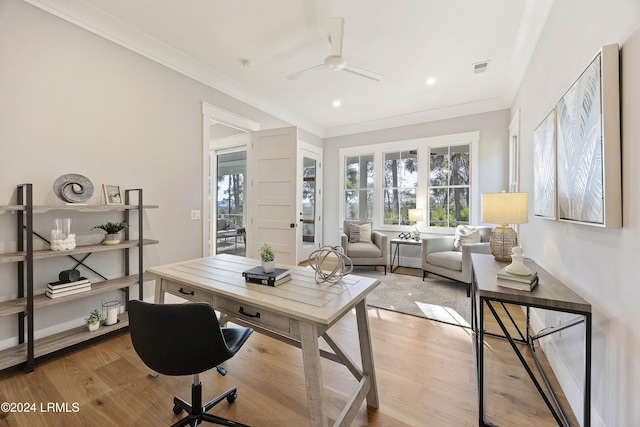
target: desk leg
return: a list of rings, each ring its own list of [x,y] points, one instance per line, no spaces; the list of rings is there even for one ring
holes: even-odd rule
[[[162,281],[163,279],[158,277],[156,280],[155,291],[154,302],[157,304],[163,304],[164,302],[164,292],[162,286]]]
[[[304,370],[307,398],[310,416],[310,426],[315,427],[320,426],[327,427],[328,423],[325,409],[324,388],[319,348],[318,339],[318,332],[316,327],[310,324],[304,322],[300,322],[300,331]]]
[[[366,300],[364,299],[356,305],[356,314],[361,356],[363,371],[363,376],[371,378],[371,386],[367,395],[367,405],[377,409],[379,406],[373,354],[368,317],[367,311]]]

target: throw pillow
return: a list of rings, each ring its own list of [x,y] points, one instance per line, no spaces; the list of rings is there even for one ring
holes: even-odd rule
[[[480,243],[481,239],[479,231],[475,227],[463,225],[459,225],[456,229],[454,241],[454,251],[461,251],[462,244],[476,243]]]
[[[349,242],[353,243],[362,242],[364,243],[371,242],[371,223],[359,225],[353,223],[349,225],[350,231]]]

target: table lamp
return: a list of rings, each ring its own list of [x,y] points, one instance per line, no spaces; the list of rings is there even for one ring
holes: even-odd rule
[[[419,240],[420,235],[420,231],[418,226],[418,222],[424,220],[423,209],[409,209],[408,211],[409,221],[411,221],[415,222],[414,235],[415,240]]]
[[[511,254],[512,248],[518,246],[518,237],[516,231],[507,224],[520,224],[528,222],[528,193],[508,193],[504,192],[498,193],[481,194],[481,207],[482,221],[487,223],[500,224],[492,230],[490,237],[490,246],[491,252],[497,261],[509,262],[512,261]]]

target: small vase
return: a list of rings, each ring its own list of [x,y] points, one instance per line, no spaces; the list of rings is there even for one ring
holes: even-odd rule
[[[275,261],[263,261],[262,263],[262,267],[265,273],[270,273],[274,271],[275,269]]]
[[[107,245],[115,245],[120,243],[119,234],[107,234],[106,233],[105,238],[103,243]]]
[[[88,327],[90,331],[94,331],[98,330],[99,326],[100,326],[100,322],[98,322],[94,323],[88,324]]]

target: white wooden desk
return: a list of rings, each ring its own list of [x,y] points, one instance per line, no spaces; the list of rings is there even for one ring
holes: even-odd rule
[[[379,284],[379,280],[352,275],[348,275],[336,284],[317,284],[314,279],[314,272],[311,268],[290,267],[293,280],[277,287],[271,287],[245,282],[242,272],[259,264],[257,260],[231,255],[223,254],[215,256],[151,268],[147,271],[157,275],[155,303],[164,303],[165,292],[193,301],[208,302],[222,314],[221,323],[229,321],[251,327],[257,331],[302,349],[305,379],[311,426],[328,426],[325,408],[321,356],[345,365],[359,382],[349,401],[347,406],[336,421],[334,426],[346,426],[350,424],[365,398],[369,407],[378,408],[378,397],[365,296]],[[328,330],[347,313],[355,308],[356,312],[362,367],[358,367],[329,335]],[[320,350],[318,340],[321,336],[334,351]]]

